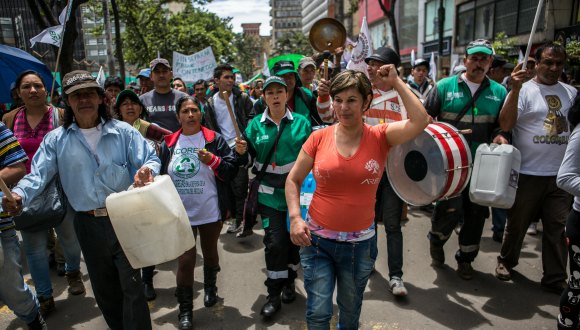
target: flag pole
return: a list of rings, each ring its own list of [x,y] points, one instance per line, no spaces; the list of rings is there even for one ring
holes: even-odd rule
[[[544,0],[539,0],[538,6],[536,12],[529,39],[522,67],[523,70],[526,70],[527,66],[528,59],[531,51],[532,41],[534,35],[537,27],[542,6],[543,6]]]
[[[55,68],[51,89],[50,97],[50,101],[52,102],[56,79],[56,73],[58,72],[59,64],[64,36],[66,28],[70,14],[73,0],[68,0],[66,10],[65,20],[61,34],[59,49],[57,55],[56,63],[55,64]]]

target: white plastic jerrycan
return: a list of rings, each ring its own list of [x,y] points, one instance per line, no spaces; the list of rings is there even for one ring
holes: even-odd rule
[[[488,206],[499,208],[509,208],[514,204],[519,175],[521,159],[521,155],[518,149],[511,145],[505,144],[481,144],[477,149],[472,174],[469,193],[471,201],[478,204]]]
[[[163,263],[175,259],[194,246],[195,242],[187,214],[179,195],[170,177],[166,175],[156,176],[154,182],[144,187],[137,188],[109,195],[106,200],[106,205],[112,224],[121,246],[131,265],[135,269]]]

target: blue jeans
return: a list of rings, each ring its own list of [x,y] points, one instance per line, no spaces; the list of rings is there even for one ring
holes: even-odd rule
[[[39,232],[21,231],[23,246],[31,276],[35,284],[35,288],[37,296],[41,296],[46,298],[51,297],[53,293],[49,269],[47,244],[48,240],[48,231],[44,230]],[[80,246],[75,233],[73,220],[75,213],[70,206],[67,214],[61,224],[55,228],[59,241],[62,246],[65,258],[65,268],[66,272],[72,272],[80,270],[80,261],[81,253]]]
[[[380,217],[384,225],[387,239],[387,255],[389,274],[390,278],[395,277],[402,278],[403,274],[402,268],[403,266],[403,236],[401,228],[401,222],[403,202],[395,192],[387,178],[386,174],[384,174],[377,192],[377,205],[375,206],[376,214],[375,218]]]
[[[503,234],[505,228],[507,216],[507,209],[496,208],[492,208],[492,231],[495,233],[499,233]]]
[[[304,276],[304,285],[307,296],[307,302],[306,317],[308,329],[330,329],[330,322],[333,312],[333,305],[332,298],[336,282],[337,290],[337,303],[339,307],[338,324],[338,329],[358,329],[364,291],[378,254],[376,237],[360,242],[339,242],[312,235],[312,245],[301,249],[300,253]]]
[[[39,305],[38,301],[30,289],[24,281],[22,274],[20,246],[18,238],[14,229],[9,229],[0,233],[0,239],[3,252],[3,262],[0,266],[0,299],[22,320],[27,323],[32,322],[38,313]]]

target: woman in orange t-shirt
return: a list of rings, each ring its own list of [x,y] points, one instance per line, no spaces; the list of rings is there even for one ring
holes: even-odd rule
[[[287,179],[285,189],[291,224],[290,235],[293,243],[302,247],[300,253],[302,266],[304,270],[304,286],[307,293],[307,305],[306,320],[309,328],[328,328],[333,312],[332,295],[337,282],[337,301],[339,308],[338,328],[357,328],[361,310],[363,293],[376,259],[377,252],[374,219],[375,194],[383,171],[389,147],[409,141],[419,135],[428,124],[429,117],[421,103],[398,77],[394,64],[381,66],[378,74],[398,92],[407,110],[410,119],[392,123],[372,126],[363,123],[363,113],[368,109],[372,99],[371,83],[364,73],[348,70],[337,75],[331,83],[330,90],[338,124],[314,132],[304,144],[296,162]],[[305,220],[301,218],[299,195],[302,182],[311,169],[316,181],[316,189]]]

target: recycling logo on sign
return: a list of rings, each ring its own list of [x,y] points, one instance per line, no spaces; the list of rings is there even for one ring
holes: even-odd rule
[[[193,177],[199,172],[200,166],[200,162],[197,155],[186,154],[182,154],[175,159],[172,164],[173,173],[178,177],[182,179],[188,179]]]

